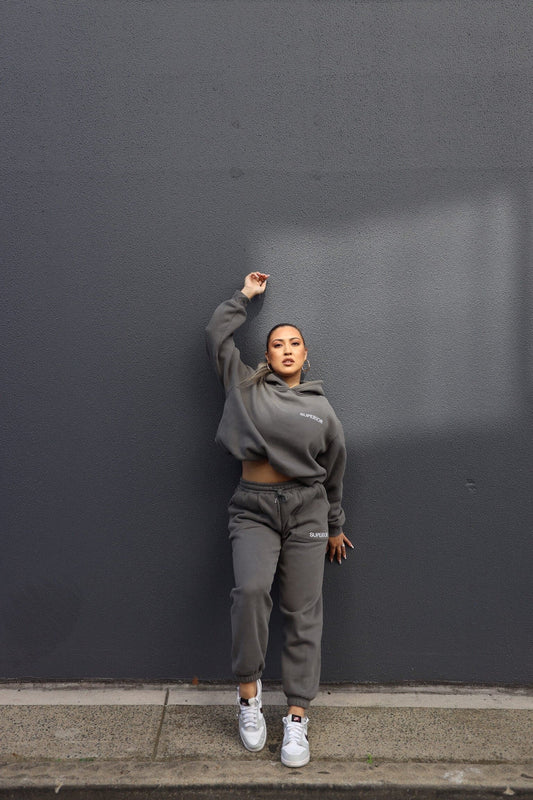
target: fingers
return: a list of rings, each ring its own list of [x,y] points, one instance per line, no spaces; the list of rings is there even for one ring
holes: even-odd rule
[[[335,558],[340,565],[342,562],[343,557],[346,558],[346,553],[345,549],[342,544],[336,544],[328,543],[329,560],[331,564]]]
[[[262,286],[267,280],[271,275],[260,272],[251,272],[248,277],[253,281],[257,282]]]
[[[353,545],[347,537],[342,533],[336,537],[330,537],[327,547],[327,553],[331,564],[334,559],[340,564],[347,558],[347,552],[346,550],[347,546],[354,550]]]
[[[345,536],[344,537],[344,542],[352,549],[354,549],[354,546],[349,539]]]

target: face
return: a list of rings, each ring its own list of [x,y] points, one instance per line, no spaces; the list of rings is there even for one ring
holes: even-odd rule
[[[298,329],[291,326],[280,326],[274,330],[270,337],[266,354],[266,359],[274,372],[291,386],[297,385],[300,381],[302,368],[308,353]]]

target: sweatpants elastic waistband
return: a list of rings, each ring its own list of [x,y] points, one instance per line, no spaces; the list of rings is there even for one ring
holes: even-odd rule
[[[279,492],[282,490],[287,490],[296,488],[300,488],[304,485],[299,481],[295,480],[276,483],[263,483],[248,481],[241,478],[239,482],[239,488],[246,491]]]

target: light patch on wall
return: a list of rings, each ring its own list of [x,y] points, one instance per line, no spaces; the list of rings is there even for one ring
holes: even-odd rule
[[[520,321],[519,233],[515,203],[506,191],[488,196],[433,205],[383,217],[361,218],[333,227],[260,231],[253,244],[252,267],[282,277],[284,295],[294,301],[303,285],[307,285],[303,322],[307,330],[327,325],[350,363],[335,364],[328,346],[318,347],[321,374],[330,372],[329,384],[333,386],[340,367],[349,378],[346,390],[352,392],[355,384],[353,426],[359,436],[371,438],[415,431],[480,427],[515,415],[520,408],[522,379],[519,355]],[[341,398],[349,416],[350,397]]]

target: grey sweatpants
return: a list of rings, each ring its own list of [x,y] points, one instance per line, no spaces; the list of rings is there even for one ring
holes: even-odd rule
[[[324,486],[319,482],[308,487],[296,481],[276,484],[262,484],[241,480],[229,504],[229,529],[232,548],[235,586],[231,593],[232,651],[233,671],[239,682],[251,682],[260,677],[264,668],[272,603],[270,592],[276,569],[279,576],[280,607],[284,623],[284,641],[282,653],[282,684],[289,705],[307,707],[318,691],[320,673],[322,622],[322,583],[328,535],[328,516],[329,504]]]

